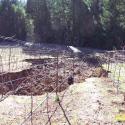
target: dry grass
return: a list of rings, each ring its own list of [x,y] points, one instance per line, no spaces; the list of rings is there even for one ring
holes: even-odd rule
[[[113,80],[114,83],[119,84],[119,87],[120,91],[125,92],[125,74],[124,76],[125,72],[125,64],[123,63],[111,63],[111,65],[110,63],[108,68],[108,63],[103,65],[104,69],[109,70],[107,69],[109,68],[110,74],[109,73],[109,77]]]
[[[54,57],[46,55],[33,54],[27,54],[24,52],[23,51],[21,47],[14,48],[10,48],[6,47],[8,48],[0,48],[0,71],[3,72],[16,72],[20,71],[24,69],[28,69],[31,65],[32,63],[25,61],[27,59],[40,59],[38,58],[42,59],[45,58],[43,59],[48,58],[54,58]]]

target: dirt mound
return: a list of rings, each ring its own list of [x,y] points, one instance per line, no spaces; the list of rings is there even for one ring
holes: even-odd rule
[[[94,56],[90,57],[92,56],[87,56],[85,59],[85,63],[86,61],[89,65],[90,66],[96,66],[96,67],[100,66],[100,58]]]
[[[95,67],[98,65],[99,65],[97,60],[92,58],[87,58],[88,62],[87,63],[82,60],[76,59],[74,64],[71,57],[67,60],[64,60],[60,59],[57,66],[57,60],[55,58],[51,59],[53,58],[48,59],[47,58],[43,59],[28,59],[22,60],[29,63],[29,61],[32,65],[30,68],[22,70],[23,71],[4,73],[2,74],[1,72],[0,77],[0,94],[5,94],[9,92],[9,91],[13,91],[13,94],[18,95],[41,95],[45,93],[46,92],[52,92],[56,91],[60,92],[64,90],[68,87],[68,80],[65,81],[66,78],[71,74],[73,74],[75,84],[76,83],[80,83],[84,81],[85,81],[85,79],[95,76],[93,77],[100,77],[102,76],[107,77],[107,75],[108,73],[100,67]],[[90,63],[94,64],[97,63],[97,65],[92,67],[91,68]],[[58,66],[58,71],[57,73],[57,68]],[[56,86],[58,85],[59,87]]]
[[[44,93],[45,92],[50,92],[54,91],[55,86],[56,86],[57,76],[55,75],[51,76],[53,75],[47,76],[45,78],[45,74],[44,74],[40,71],[43,69],[34,69],[33,68],[29,69],[23,70],[19,72],[15,72],[2,74],[0,76],[0,94],[4,94],[10,91],[13,91],[15,95],[31,95],[31,92],[34,95],[40,95]],[[67,88],[67,85],[63,85],[59,87],[58,86],[57,91],[62,91]],[[58,84],[60,84],[63,80],[64,79],[60,76],[58,76],[59,82]]]
[[[108,77],[108,74],[109,72],[105,70],[101,67],[98,67],[94,69],[92,75],[94,77]]]

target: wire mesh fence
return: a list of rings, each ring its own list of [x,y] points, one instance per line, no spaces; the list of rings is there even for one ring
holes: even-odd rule
[[[125,62],[124,64],[125,60],[125,50],[117,50],[113,51],[109,51],[104,54],[105,56],[106,63],[102,66],[108,71],[109,71],[109,75],[108,75],[109,77],[109,79],[110,77],[114,84],[114,85],[117,89],[117,93],[121,92],[125,92],[125,74],[124,76],[125,72]]]
[[[20,47],[9,47],[2,48],[0,49],[1,53],[0,58],[1,56],[0,75],[0,95],[1,93],[0,101],[0,105],[3,109],[0,114],[2,119],[0,124],[25,125],[30,125],[28,124],[34,125],[41,124],[46,125],[54,123],[57,124],[58,120],[62,118],[62,124],[71,124],[68,117],[71,117],[65,111],[65,109],[63,109],[62,102],[66,94],[66,89],[69,85],[68,84],[68,76],[74,76],[74,82],[85,81],[83,75],[87,77],[88,74],[83,74],[82,70],[88,70],[86,67],[87,64],[84,62],[84,58],[79,58],[78,55],[74,55],[70,53],[59,53],[55,52],[55,53],[46,52],[46,50],[35,51],[33,50],[24,50]],[[58,114],[58,110],[62,110],[60,114]],[[6,111],[5,113],[5,109],[7,109]]]
[[[95,68],[99,67],[103,67],[107,71],[109,71],[108,75],[113,81],[118,93],[121,89],[124,93],[124,74],[125,68],[124,63],[125,51],[113,51],[102,53],[98,55],[92,54],[94,55],[88,55],[82,53],[78,54],[74,54],[68,51],[61,51],[61,52],[53,50],[49,50],[45,48],[39,49],[31,48],[26,48],[19,46],[12,46],[0,47],[0,96],[1,94],[0,101],[0,108],[1,106],[0,115],[1,115],[0,122],[1,125],[54,125],[52,124],[59,125],[57,124],[73,125],[75,121],[77,125],[76,119],[77,115],[75,116],[77,108],[72,106],[74,114],[69,113],[71,110],[70,105],[74,104],[71,102],[76,102],[75,96],[66,89],[69,87],[68,78],[72,76],[74,78],[74,82],[77,83],[83,82],[86,78],[91,77],[93,73]],[[71,100],[65,100],[65,96],[66,97],[70,98],[71,96],[75,98]],[[66,101],[68,105],[64,105]],[[79,116],[82,114],[78,114]]]

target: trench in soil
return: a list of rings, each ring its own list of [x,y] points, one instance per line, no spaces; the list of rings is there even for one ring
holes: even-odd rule
[[[46,92],[56,92],[54,91],[60,92],[66,89],[69,85],[66,83],[68,83],[67,79],[63,84],[61,84],[71,72],[71,71],[74,72],[74,79],[75,83],[79,83],[87,78],[92,76],[93,74],[93,70],[95,74],[95,68],[88,66],[88,64],[82,61],[74,63],[74,65],[72,68],[72,60],[68,60],[67,64],[66,61],[67,60],[59,60],[58,67],[58,75],[57,72],[57,63],[55,60],[51,59],[26,59],[22,61],[28,62],[32,64],[31,68],[20,70],[22,71],[15,72],[1,73],[0,76],[0,94],[2,94],[4,95],[11,91],[13,95],[41,95],[45,93]],[[100,77],[100,71],[99,74],[97,77]],[[56,89],[57,84],[58,82],[58,86]]]

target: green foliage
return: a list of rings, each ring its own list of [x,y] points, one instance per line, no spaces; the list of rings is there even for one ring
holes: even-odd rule
[[[24,7],[18,3],[18,5],[16,0],[15,1],[13,0],[14,1],[8,0],[4,0],[6,1],[1,1],[0,6],[1,10],[0,8],[0,20],[1,18],[0,25],[0,32],[2,35],[9,36],[15,36],[20,39],[25,39],[26,32],[25,29],[25,23],[26,13]]]
[[[103,28],[107,28],[109,24],[110,20],[110,16],[109,5],[109,0],[105,0],[103,4],[104,8],[103,6],[103,13],[101,17],[101,21],[102,21]]]
[[[109,27],[107,26],[111,25],[112,21],[114,21],[115,25],[117,25],[122,28],[124,28],[125,26],[125,15],[124,17],[125,9],[125,1],[123,0],[115,1],[117,0],[104,0],[104,6],[103,10],[104,8],[102,18],[102,23],[104,26],[105,27]]]
[[[60,100],[58,95],[56,95],[55,100],[55,102],[59,102]]]
[[[49,12],[46,0],[35,0],[35,3],[34,0],[28,0],[27,3],[27,9],[28,17],[29,17],[33,20],[34,24],[34,33],[36,37],[36,41],[39,42],[46,42],[50,41],[51,37],[52,30],[51,29],[51,25],[50,12]]]
[[[50,0],[48,1],[51,13],[51,15],[54,21],[54,18],[59,19],[61,19],[59,20],[63,22],[61,23],[67,23],[65,22],[69,19],[67,18],[70,18],[71,14],[71,4],[70,6],[71,0]]]
[[[125,6],[125,0],[27,0],[26,3],[19,0],[0,0],[0,34],[7,36],[14,36],[20,39],[27,39],[30,41],[47,42],[74,45],[78,46],[93,47],[106,49],[121,48],[121,45],[125,44]]]
[[[26,12],[23,6],[19,6],[14,4],[12,4],[12,8],[14,12],[15,13],[19,14],[24,17],[26,17]]]
[[[116,6],[116,10],[117,10],[119,14],[118,13],[117,21],[119,22],[119,26],[123,28],[124,30],[125,28],[125,0],[120,1],[122,0],[119,0],[119,1]]]
[[[88,7],[89,8],[90,8],[92,4],[92,0],[83,0],[86,4]]]

